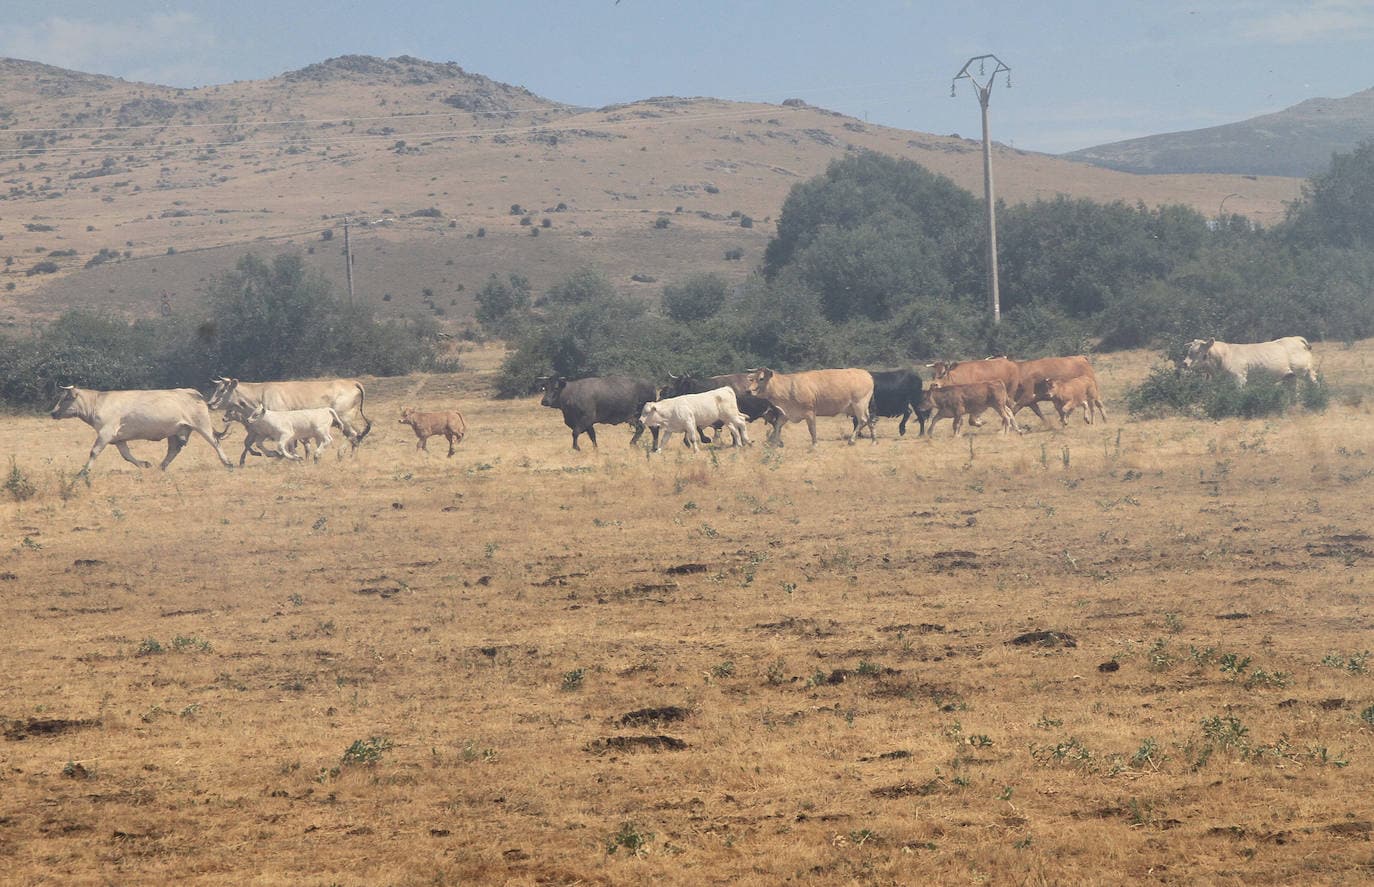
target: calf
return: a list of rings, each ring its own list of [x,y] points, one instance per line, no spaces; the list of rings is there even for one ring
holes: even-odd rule
[[[226,419],[239,422],[246,428],[245,445],[239,463],[242,467],[253,445],[264,440],[276,443],[277,455],[300,462],[304,458],[295,452],[296,443],[314,444],[313,459],[318,462],[321,451],[333,441],[330,428],[338,426],[351,443],[356,436],[353,430],[332,407],[295,410],[269,410],[259,404],[252,412],[241,406],[230,406],[225,413]]]
[[[740,413],[745,416],[746,424],[761,418],[771,427],[770,437],[776,433],[782,421],[782,414],[767,400],[747,393],[747,383],[742,390],[740,379],[747,379],[747,374],[722,375],[700,378],[689,375],[677,376],[670,375],[670,384],[660,390],[659,400],[683,395],[707,392],[722,387],[730,387],[735,392]],[[701,443],[711,443],[703,428],[699,429]],[[721,430],[725,423],[717,422],[711,426],[717,431]]]
[[[1106,417],[1095,377],[1081,376],[1068,380],[1045,378],[1036,381],[1034,388],[1037,399],[1049,399],[1054,405],[1059,415],[1062,425],[1067,425],[1066,417],[1073,412],[1075,408],[1082,406],[1085,423],[1092,424],[1094,409],[1105,422]]]
[[[664,442],[674,433],[681,432],[694,451],[698,452],[699,429],[719,421],[730,427],[735,446],[748,445],[745,417],[740,413],[735,392],[730,387],[721,387],[707,392],[684,395],[646,403],[640,413],[640,421],[644,426],[660,430],[652,451],[659,452]]]
[[[454,455],[456,443],[461,442],[466,435],[466,422],[457,410],[434,412],[420,412],[406,406],[402,411],[399,423],[408,425],[412,428],[418,439],[416,448],[427,451],[427,440],[430,436],[443,435],[449,443],[448,458]]]
[[[925,434],[932,437],[935,423],[942,418],[953,418],[953,435],[958,436],[965,416],[975,417],[987,409],[993,409],[1002,419],[1001,433],[1016,429],[1005,384],[1000,380],[987,381],[929,387],[923,395],[920,408],[932,412]]]

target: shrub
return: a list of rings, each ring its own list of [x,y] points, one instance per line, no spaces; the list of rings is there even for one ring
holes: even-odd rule
[[[1171,414],[1202,416],[1213,419],[1233,417],[1250,418],[1282,414],[1298,402],[1311,411],[1324,411],[1329,403],[1330,395],[1324,384],[1311,382],[1304,378],[1283,379],[1275,374],[1256,371],[1250,372],[1243,387],[1232,376],[1223,373],[1209,379],[1205,374],[1156,366],[1142,384],[1127,390],[1127,407],[1132,414],[1153,417]]]

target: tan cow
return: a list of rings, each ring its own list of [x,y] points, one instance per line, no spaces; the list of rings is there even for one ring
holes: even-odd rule
[[[931,386],[922,394],[921,409],[932,412],[925,431],[926,436],[932,436],[935,423],[942,418],[952,418],[953,434],[958,437],[965,416],[975,418],[988,408],[994,410],[1002,420],[1001,434],[1016,429],[1006,387],[1000,379],[988,381]]]
[[[1084,422],[1092,425],[1094,409],[1105,422],[1106,416],[1096,379],[1085,376],[1080,376],[1069,380],[1051,379],[1047,378],[1037,381],[1035,391],[1038,398],[1048,399],[1054,404],[1061,421],[1061,425],[1067,425],[1066,417],[1079,407],[1083,409]]]
[[[98,456],[107,445],[113,444],[125,460],[142,468],[150,468],[152,463],[134,458],[127,445],[130,440],[167,441],[167,453],[159,468],[165,470],[185,445],[193,431],[211,444],[224,465],[232,467],[213,430],[208,407],[202,394],[192,389],[103,391],[62,386],[63,394],[51,412],[52,419],[79,418],[97,431],[97,437],[81,474],[87,473]]]
[[[442,435],[448,440],[449,446],[448,457],[453,457],[455,450],[455,445],[464,439],[467,428],[464,418],[458,410],[422,412],[406,406],[402,410],[399,423],[410,426],[418,438],[417,449],[427,450],[427,439],[431,436]]]
[[[766,367],[749,372],[749,394],[764,398],[775,406],[782,415],[783,423],[807,422],[813,446],[818,442],[815,419],[819,416],[849,416],[858,421],[847,439],[852,445],[865,425],[871,432],[876,417],[870,415],[869,408],[874,388],[873,376],[867,371],[860,369],[828,369],[789,374],[778,373]],[[782,445],[780,422],[770,439],[777,445]]]
[[[350,425],[345,425],[344,430],[354,449],[371,430],[372,423],[363,412],[365,392],[361,383],[353,379],[283,381],[279,382],[245,382],[230,378],[214,379],[215,388],[209,400],[210,409],[225,409],[233,405],[250,414],[260,405],[270,410],[295,410],[329,407],[347,422],[355,413],[366,423],[360,432],[354,433]]]

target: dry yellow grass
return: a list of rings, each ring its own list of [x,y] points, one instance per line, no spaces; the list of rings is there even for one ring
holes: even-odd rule
[[[107,453],[64,500],[58,476],[79,468],[91,439],[85,425],[26,417],[0,419],[1,450],[38,488],[32,500],[0,505],[5,642],[0,648],[0,869],[10,883],[532,884],[1293,883],[1365,883],[1374,872],[1368,787],[1374,775],[1374,729],[1360,715],[1373,701],[1370,620],[1374,429],[1357,375],[1374,344],[1322,350],[1327,377],[1351,384],[1327,414],[1250,422],[1126,421],[1119,392],[1149,364],[1143,353],[1102,359],[1111,423],[1011,438],[896,440],[893,421],[879,423],[879,445],[845,446],[835,419],[814,451],[792,425],[785,449],[646,456],[610,428],[599,452],[572,453],[558,415],[529,401],[488,401],[479,375],[371,381],[376,433],[353,458],[225,471],[197,439],[166,474],[139,471]],[[462,408],[471,430],[455,458],[420,454],[394,414],[401,403]],[[1007,643],[1035,629],[1071,633],[1078,646],[1052,650]],[[626,713],[674,705],[685,719],[623,724]],[[342,760],[356,741],[380,754],[372,764]],[[1226,653],[1249,661],[1241,675],[1223,671]],[[646,747],[658,735],[687,745]]]

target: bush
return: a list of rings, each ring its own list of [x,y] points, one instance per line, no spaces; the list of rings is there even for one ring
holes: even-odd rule
[[[1218,419],[1231,417],[1252,418],[1282,414],[1297,403],[1312,412],[1324,411],[1329,404],[1330,394],[1323,382],[1312,383],[1305,378],[1282,379],[1275,374],[1256,371],[1249,374],[1246,385],[1242,386],[1229,373],[1210,378],[1201,373],[1157,365],[1142,384],[1127,390],[1127,406],[1132,415],[1154,418],[1172,414]]]

